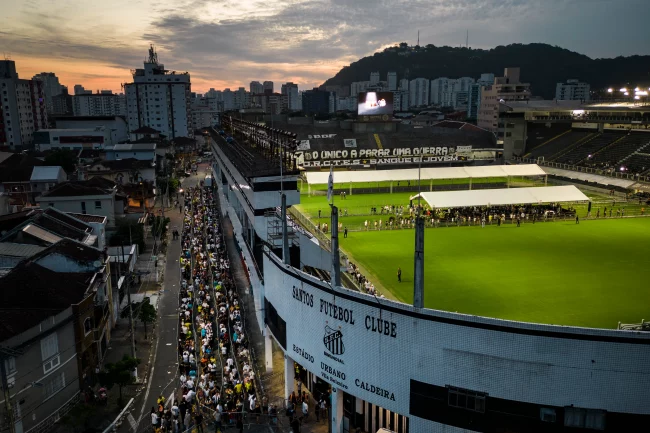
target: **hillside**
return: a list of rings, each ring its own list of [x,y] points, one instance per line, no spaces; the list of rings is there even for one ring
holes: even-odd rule
[[[635,85],[648,85],[650,81],[650,56],[619,57],[612,59],[592,59],[584,55],[561,48],[545,44],[514,44],[506,46],[499,46],[490,50],[483,50],[467,48],[438,47],[431,45],[420,47],[409,47],[403,42],[399,47],[392,47],[371,56],[365,57],[340,70],[335,76],[327,80],[323,85],[348,85],[352,82],[369,80],[370,73],[379,71],[382,80],[386,80],[387,71],[396,71],[399,79],[404,78],[407,71],[409,79],[420,78],[434,79],[440,77],[457,78],[463,76],[478,78],[481,73],[493,73],[497,76],[502,76],[504,67],[520,67],[522,81],[531,83],[533,94],[547,98],[554,98],[556,83],[572,78],[576,78],[591,84],[592,89],[600,89],[610,86]]]

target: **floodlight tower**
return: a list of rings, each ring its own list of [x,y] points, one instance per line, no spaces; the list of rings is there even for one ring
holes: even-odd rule
[[[418,171],[418,202],[415,220],[415,245],[414,268],[414,298],[413,305],[417,308],[424,308],[424,219],[420,204],[421,196],[421,156]]]

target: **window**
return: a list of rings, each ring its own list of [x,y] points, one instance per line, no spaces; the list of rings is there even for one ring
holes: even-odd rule
[[[82,214],[86,214],[87,213],[86,208],[86,204],[83,200],[81,203],[81,206]]]
[[[485,402],[486,394],[479,392],[453,387],[448,387],[448,404],[449,406],[472,411],[481,413],[485,413]]]
[[[14,374],[16,371],[16,364],[14,356],[4,360],[6,375],[9,375],[7,376]]]
[[[89,317],[84,320],[84,335],[88,335],[92,330],[92,322],[90,318]]]
[[[57,333],[53,333],[41,340],[41,347],[43,366],[44,374],[45,374],[57,367],[60,363]]]
[[[65,387],[65,379],[64,372],[60,373],[62,374],[53,375],[52,379],[44,385],[43,390],[43,399],[46,400],[50,398],[56,394],[60,391]]]
[[[100,200],[96,200],[98,201],[95,201],[95,209],[100,209],[102,208],[102,204]]]

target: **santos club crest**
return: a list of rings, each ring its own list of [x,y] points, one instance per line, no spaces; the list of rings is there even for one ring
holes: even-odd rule
[[[324,344],[328,351],[334,355],[342,355],[345,350],[344,344],[342,338],[343,336],[341,331],[333,329],[326,325],[325,330],[325,335],[323,339]]]

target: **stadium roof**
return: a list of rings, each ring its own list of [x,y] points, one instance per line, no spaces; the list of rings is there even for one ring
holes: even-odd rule
[[[402,181],[419,179],[425,180],[440,179],[452,179],[485,178],[519,176],[546,176],[545,172],[536,164],[523,164],[517,165],[473,166],[426,168],[422,168],[419,176],[417,168],[392,170],[367,170],[334,172],[334,185],[338,183],[361,182]],[[328,184],[329,172],[305,172],[309,184]]]
[[[452,191],[424,192],[414,196],[410,199],[415,199],[419,196],[423,199],[433,208],[468,207],[474,206],[507,205],[586,201],[590,199],[574,186],[535,187],[519,188]]]

